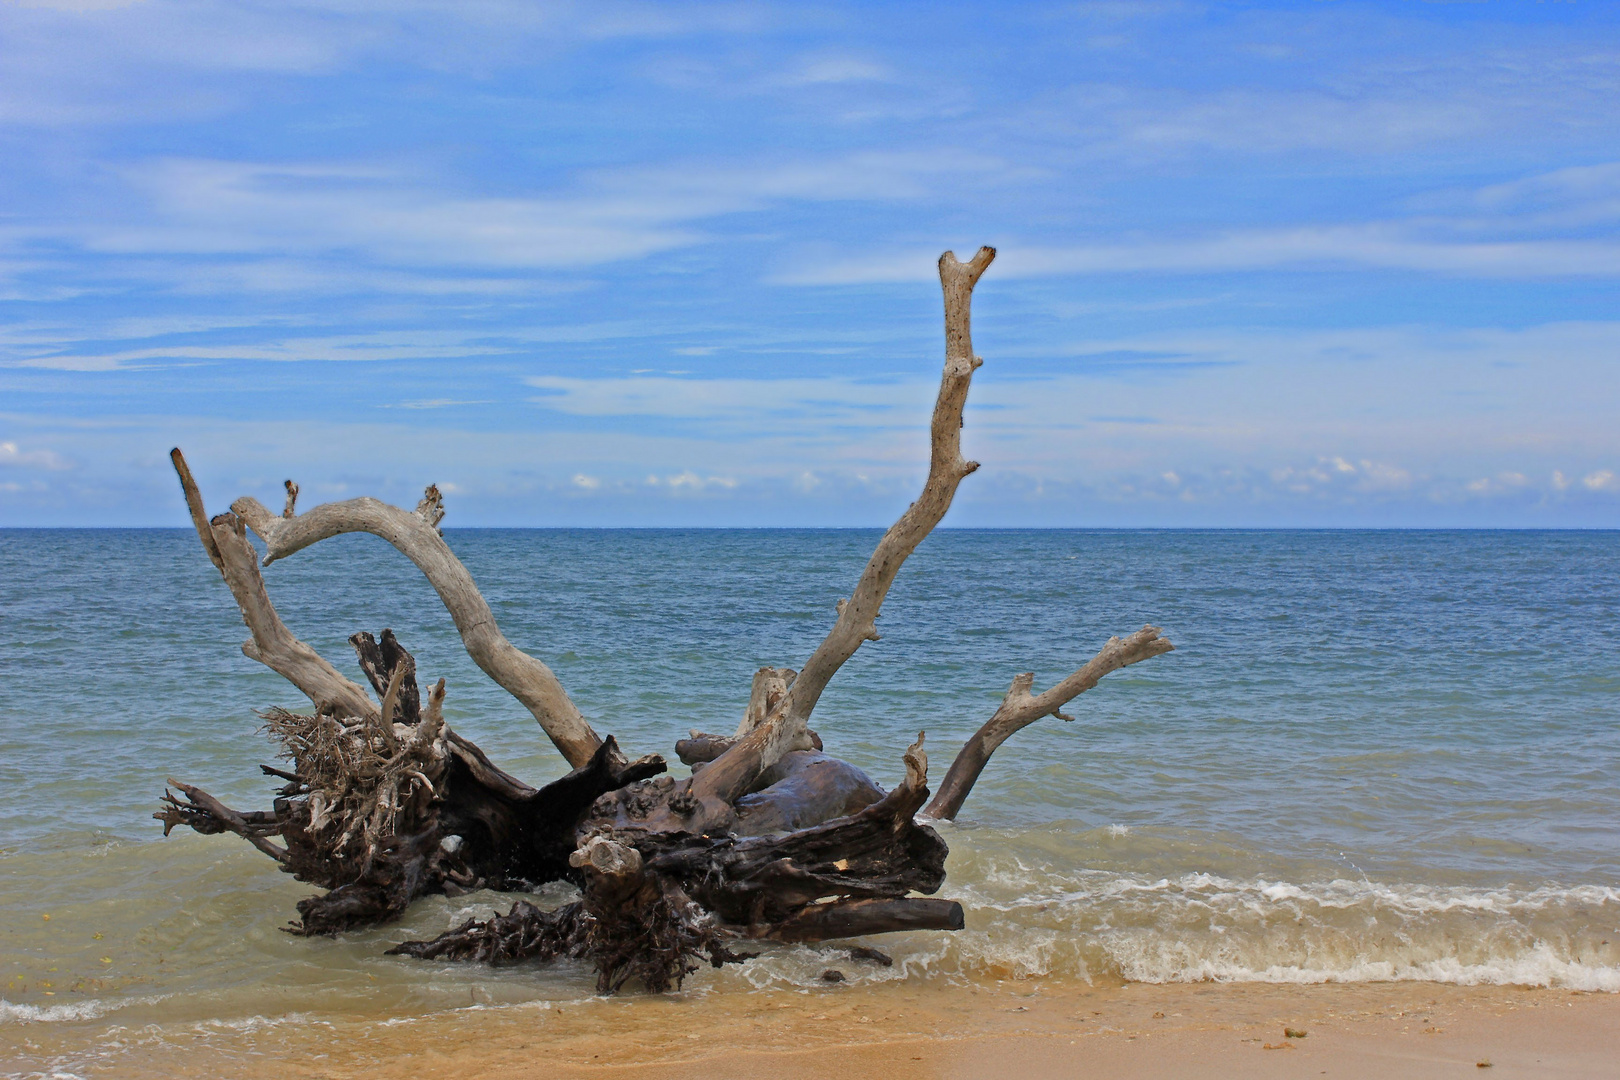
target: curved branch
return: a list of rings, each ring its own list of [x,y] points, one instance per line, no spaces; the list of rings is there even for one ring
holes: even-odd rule
[[[315,704],[317,711],[341,717],[374,717],[379,711],[361,687],[345,677],[284,625],[269,598],[258,566],[257,552],[246,538],[240,518],[231,512],[208,519],[200,492],[179,448],[170,452],[194,524],[205,549],[230,588],[253,639],[241,645],[243,653],[287,678]]]
[[[1070,700],[1096,685],[1103,676],[1124,667],[1173,650],[1175,646],[1159,636],[1159,628],[1148,626],[1124,639],[1114,637],[1085,665],[1043,693],[1032,695],[1033,673],[1016,675],[1003,701],[991,718],[968,740],[952,764],[925,814],[937,820],[953,820],[994,751],[1015,732],[1048,715],[1071,720],[1058,710]]]
[[[831,678],[865,641],[879,639],[875,624],[883,601],[903,562],[944,517],[961,480],[979,467],[961,456],[960,439],[964,409],[973,373],[983,362],[973,354],[970,329],[971,297],[976,282],[995,257],[995,249],[985,246],[966,263],[959,262],[952,251],[943,254],[938,263],[943,294],[946,337],[946,359],[931,425],[930,469],[922,493],[880,540],[849,599],[838,601],[836,623],[794,679],[767,719],[758,723],[694,778],[692,795],[730,803],[749,788],[756,776],[787,752],[812,748],[805,724]]]
[[[970,261],[961,264],[949,250],[938,261],[944,301],[946,360],[931,425],[930,469],[922,493],[880,540],[849,600],[839,602],[836,624],[805,664],[789,690],[788,711],[801,722],[808,719],[828,682],[864,641],[879,639],[875,625],[882,603],[903,562],[938,524],[951,505],[959,482],[978,468],[978,463],[964,460],[959,449],[963,415],[973,373],[984,361],[973,354],[970,330],[971,298],[974,285],[996,255],[995,249],[982,246]]]
[[[251,496],[237,499],[232,508],[267,545],[266,565],[320,541],[342,533],[365,532],[381,537],[407,556],[426,575],[454,621],[469,655],[484,672],[520,701],[531,713],[572,767],[578,768],[587,763],[603,741],[588,724],[548,665],[514,647],[501,632],[489,607],[467,570],[446,544],[437,527],[444,513],[438,487],[430,485],[414,513],[368,497],[320,505],[295,516],[276,516]]]

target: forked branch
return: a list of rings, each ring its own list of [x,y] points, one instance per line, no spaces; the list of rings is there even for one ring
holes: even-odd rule
[[[1175,649],[1169,641],[1160,637],[1158,627],[1147,626],[1124,639],[1112,637],[1099,653],[1074,673],[1040,694],[1032,694],[1033,673],[1016,675],[998,710],[967,742],[954,760],[925,814],[937,820],[953,820],[994,751],[1014,733],[1049,714],[1070,721],[1060,710],[1070,700],[1095,686],[1102,677],[1116,670]]]
[[[343,533],[368,532],[389,542],[418,566],[437,592],[456,625],[468,653],[480,668],[526,707],[574,769],[586,765],[602,742],[567,694],[560,681],[546,664],[514,647],[501,632],[491,610],[467,570],[445,542],[438,528],[444,513],[440,491],[430,484],[414,513],[369,497],[319,505],[304,513],[293,515],[296,486],[289,481],[287,506],[282,516],[273,514],[251,496],[237,499],[231,507],[267,545],[266,565],[322,540]]]
[[[229,586],[252,637],[241,648],[246,656],[263,663],[290,681],[313,702],[318,712],[344,717],[375,717],[379,711],[360,686],[345,677],[284,625],[270,600],[258,566],[257,553],[244,534],[242,520],[232,512],[208,519],[200,492],[179,448],[171,450],[171,460],[179,478],[190,514],[206,552]]]

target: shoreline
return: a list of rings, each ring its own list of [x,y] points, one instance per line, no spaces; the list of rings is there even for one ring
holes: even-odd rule
[[[427,1075],[664,1080],[824,1077],[835,1067],[843,1080],[1001,1077],[1040,1080],[1104,1071],[1111,1076],[1345,1076],[1402,1078],[1458,1075],[1610,1077],[1620,1042],[1620,995],[1512,986],[1462,987],[1432,983],[1288,984],[1228,983],[1096,985],[1048,978],[987,984],[853,983],[808,991],[694,992],[658,997],[635,994],[574,1002],[467,1008],[412,1018],[321,1019],[296,1017],[124,1028],[108,1023],[10,1024],[0,1031],[0,1052],[34,1072],[145,1077],[213,1076],[384,1080]]]

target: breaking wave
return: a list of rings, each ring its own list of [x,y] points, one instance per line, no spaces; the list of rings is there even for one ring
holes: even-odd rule
[[[1426,981],[1464,985],[1514,985],[1620,992],[1620,888],[1600,885],[1483,888],[1332,879],[1299,883],[1262,878],[1237,879],[1204,872],[1154,877],[1098,870],[1056,870],[1037,861],[998,855],[971,857],[945,891],[965,904],[967,929],[952,935],[898,935],[871,942],[893,955],[892,968],[843,960],[834,946],[769,950],[733,975],[755,988],[814,985],[830,966],[851,980],[878,982],[929,974],[968,981],[1053,977],[1157,983],[1205,981],[1287,983]]]

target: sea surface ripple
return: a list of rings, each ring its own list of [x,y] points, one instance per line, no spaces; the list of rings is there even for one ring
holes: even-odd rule
[[[1158,624],[1178,650],[1111,676],[1072,705],[1076,723],[1042,720],[1000,749],[957,822],[941,827],[953,849],[944,894],[965,902],[965,932],[884,938],[898,963],[859,978],[1342,981],[1408,979],[1620,989],[1620,532],[994,531],[941,530],[908,561],[886,602],[880,632],[838,675],[815,714],[827,746],[889,785],[902,775],[901,750],[924,730],[935,778],[1022,670],[1044,687],[1080,665],[1111,635]],[[190,530],[0,530],[0,723],[0,903],[6,913],[1,1024],[270,1023],[326,1015],[407,1016],[438,1009],[588,996],[589,974],[566,965],[492,970],[382,957],[386,945],[511,903],[496,893],[422,901],[402,923],[329,942],[279,932],[307,889],[232,837],[161,836],[150,816],[169,775],[196,783],[241,808],[267,806],[272,790],[256,766],[274,759],[254,709],[302,704],[288,683],[240,655],[245,628]],[[592,723],[634,753],[666,752],[689,730],[734,727],[757,666],[801,663],[824,634],[872,548],[877,531],[447,530],[512,642],[551,663]],[[402,557],[375,537],[330,540],[266,569],[269,590],[292,629],[347,671],[350,633],[393,627],[427,679],[448,678],[448,720],[509,770],[538,785],[565,770],[527,713],[471,665],[434,593]],[[780,947],[739,968],[695,976],[697,993],[811,985],[826,965],[816,949]]]

